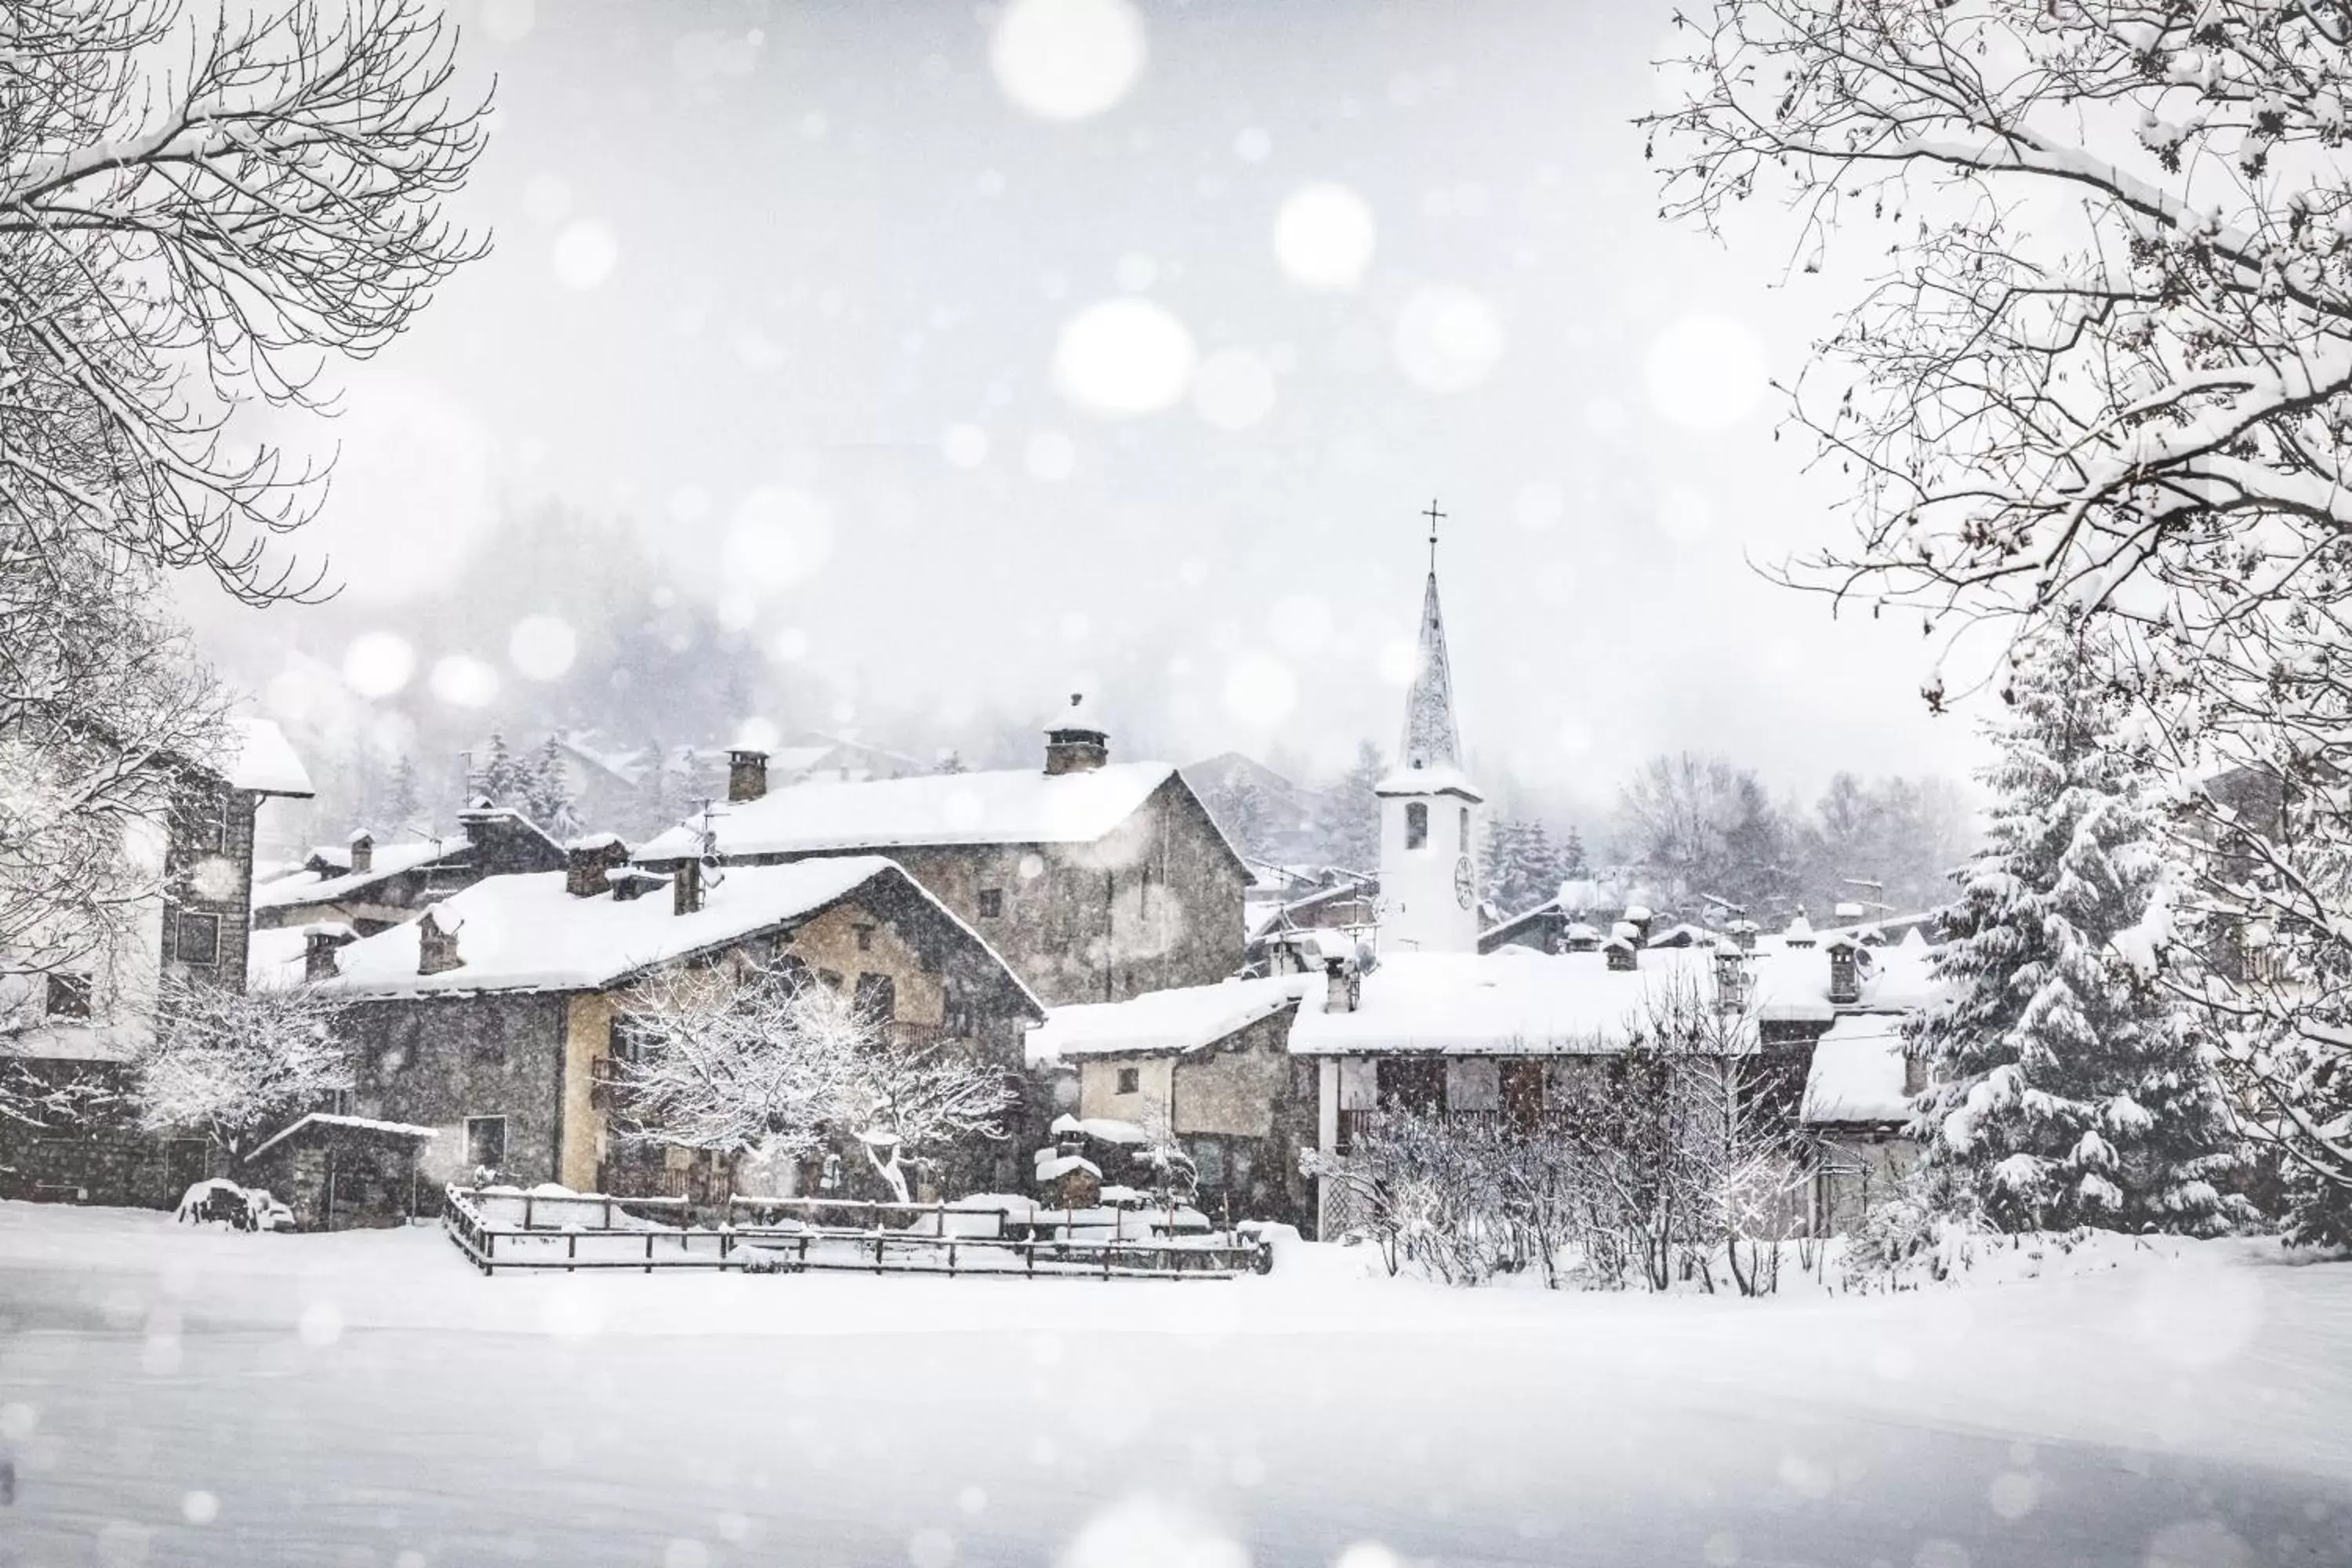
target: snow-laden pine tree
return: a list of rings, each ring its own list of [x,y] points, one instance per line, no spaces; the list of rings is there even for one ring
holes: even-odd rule
[[[1934,962],[1945,994],[1912,1027],[1932,1084],[1918,1102],[1914,1126],[1929,1181],[2005,1230],[2097,1226],[2206,1234],[2225,1229],[2242,1207],[2215,1184],[2237,1161],[2227,1111],[2193,1035],[2153,972],[2168,921],[2169,873],[2142,770],[2116,734],[2123,708],[2096,645],[2077,627],[2054,629],[2021,646],[2006,696],[2012,710],[1990,727],[1999,755],[1980,776],[1996,795],[1984,847],[1959,875],[1962,894],[1946,913],[1953,935]]]

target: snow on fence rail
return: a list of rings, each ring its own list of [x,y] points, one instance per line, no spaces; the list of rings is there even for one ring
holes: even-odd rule
[[[621,1198],[551,1189],[450,1187],[446,1190],[443,1224],[454,1245],[488,1276],[499,1270],[696,1269],[761,1273],[840,1270],[884,1273],[1193,1279],[1230,1278],[1269,1269],[1272,1253],[1256,1238],[1211,1233],[1084,1236],[1060,1217],[1031,1218],[1033,1205],[850,1204],[835,1200],[732,1200],[729,1207],[769,1212],[856,1209],[869,1213],[871,1226],[850,1226],[796,1220],[708,1227],[688,1224],[686,1200]],[[993,1234],[974,1234],[964,1225],[992,1219]]]

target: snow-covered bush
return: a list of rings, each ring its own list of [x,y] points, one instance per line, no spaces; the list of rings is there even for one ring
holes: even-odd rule
[[[140,1122],[151,1131],[200,1129],[234,1158],[296,1117],[321,1107],[353,1082],[353,1049],[340,1033],[343,1005],[309,987],[290,986],[244,991],[172,974],[161,984],[153,1037],[132,1064]]]

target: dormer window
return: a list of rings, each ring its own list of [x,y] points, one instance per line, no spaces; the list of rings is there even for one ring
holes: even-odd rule
[[[1429,811],[1425,802],[1412,802],[1407,804],[1405,810],[1405,847],[1409,850],[1423,849],[1427,844],[1429,829]]]

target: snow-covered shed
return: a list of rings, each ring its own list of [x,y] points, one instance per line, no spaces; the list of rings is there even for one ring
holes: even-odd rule
[[[1110,1001],[1149,991],[1215,982],[1241,966],[1246,866],[1171,763],[1108,762],[1108,736],[1083,705],[1059,709],[1046,722],[1044,767],[767,787],[768,753],[746,749],[730,753],[730,798],[723,806],[679,824],[641,848],[638,861],[658,870],[714,850],[732,866],[778,864],[829,856],[887,854],[990,942],[1049,1004]]]
[[[489,877],[440,900],[417,921],[359,939],[333,954],[335,973],[313,983],[350,1000],[364,1055],[353,1108],[363,1115],[439,1129],[427,1173],[440,1179],[488,1166],[522,1183],[553,1180],[578,1190],[683,1192],[727,1181],[725,1169],[669,1155],[641,1163],[614,1144],[605,1122],[619,1016],[635,979],[658,965],[724,965],[739,957],[800,966],[917,1038],[940,1038],[1017,1071],[1025,1026],[1045,1016],[1037,999],[981,936],[889,859],[868,856],[719,869],[692,863],[672,879],[609,867],[593,879],[576,871],[605,863],[595,845],[575,847],[573,870]],[[992,1167],[975,1180],[1002,1183]]]
[[[311,1112],[268,1135],[237,1163],[239,1184],[266,1190],[290,1209],[297,1230],[334,1230],[399,1226],[421,1212],[420,1152],[437,1135],[433,1128],[331,1112]]]
[[[1818,1223],[1826,1229],[1844,1228],[1895,1188],[1916,1158],[1916,1145],[1906,1133],[1914,1098],[1927,1086],[1922,1062],[1906,1048],[1902,1015],[1851,1013],[1839,1016],[1814,1044],[1801,1109],[1801,1121],[1822,1138],[1826,1152],[1814,1178],[1812,1201]]]

